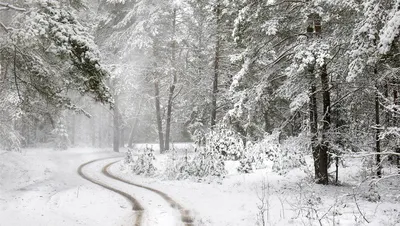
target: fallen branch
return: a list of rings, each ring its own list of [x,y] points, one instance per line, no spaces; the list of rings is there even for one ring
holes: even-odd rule
[[[18,7],[11,4],[7,3],[0,2],[0,10],[8,10],[12,9],[10,10],[21,11],[26,11],[26,9],[24,8]]]
[[[2,22],[0,22],[0,25],[7,33],[13,28],[5,26]]]

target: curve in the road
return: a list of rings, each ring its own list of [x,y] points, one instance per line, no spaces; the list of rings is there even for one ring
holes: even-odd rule
[[[100,161],[107,159],[111,159],[109,158],[101,158],[103,159],[98,159],[90,161],[81,165],[78,169],[77,171],[80,176],[85,179],[91,182],[104,188],[114,192],[126,198],[132,205],[132,209],[136,214],[136,218],[134,224],[134,226],[141,226],[143,215],[144,208],[142,206],[134,197],[124,192],[109,186],[105,184],[95,180],[89,177],[83,173],[83,168],[88,165],[95,162]],[[114,158],[116,157],[111,157]]]
[[[181,220],[184,224],[186,226],[193,226],[194,218],[190,215],[190,211],[186,209],[181,205],[177,202],[175,201],[165,193],[159,190],[129,181],[123,178],[117,176],[110,173],[109,169],[111,165],[112,165],[119,161],[115,161],[110,163],[103,167],[102,171],[104,175],[127,184],[128,184],[148,190],[153,192],[159,195],[166,201],[170,204],[172,208],[179,210],[181,216]]]

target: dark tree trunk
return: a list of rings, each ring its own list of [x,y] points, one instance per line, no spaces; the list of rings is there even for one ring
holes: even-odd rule
[[[128,143],[128,147],[131,148],[133,147],[133,144],[135,132],[138,125],[139,120],[139,116],[141,112],[142,104],[142,98],[139,103],[138,110],[136,114],[136,116],[130,132]]]
[[[384,95],[387,100],[389,99],[389,87],[388,82],[385,82],[384,89]],[[385,111],[385,122],[386,126],[389,126],[390,124],[390,113],[389,111]]]
[[[91,136],[92,146],[95,147],[96,143],[96,122],[94,118],[90,118],[89,120],[90,120],[91,133],[90,131]]]
[[[311,147],[313,156],[315,177],[317,180],[319,177],[319,150],[317,142],[317,138],[318,126],[317,122],[318,118],[317,109],[316,86],[316,83],[314,73],[314,68],[310,67],[309,71],[309,75],[311,82],[309,97],[309,121],[310,125],[311,141]]]
[[[136,130],[138,126],[139,119],[136,118],[134,123],[131,129],[128,142],[128,146],[129,148],[133,148],[134,139]]]
[[[400,175],[400,147],[396,147],[395,151],[398,155],[396,156],[396,160],[395,165],[396,163],[399,170],[398,172]],[[398,100],[398,96],[397,85],[393,90],[393,96],[394,104],[397,105],[399,104]],[[397,122],[396,118],[398,117],[397,114],[398,109],[396,107],[394,110],[395,114],[393,118],[393,126],[397,126]]]
[[[76,117],[75,113],[72,113],[71,131],[70,141],[73,147],[75,145],[75,141],[76,127]],[[91,120],[93,120],[92,118]]]
[[[340,109],[341,111],[341,104],[337,103],[336,106],[335,117],[334,121],[336,132],[339,132],[340,127],[343,125],[341,118]],[[338,185],[339,169],[339,155],[341,155],[340,151],[338,151],[334,154],[336,154],[335,159],[335,184]],[[336,138],[336,144],[340,146],[343,146],[342,139],[340,135],[334,138]],[[339,98],[341,91],[339,87],[339,83],[336,83],[336,98]],[[337,78],[337,81],[340,81],[340,74]]]
[[[175,83],[170,86],[169,93],[168,101],[167,112],[166,126],[165,139],[165,144],[164,146],[165,150],[169,150],[170,138],[170,134],[171,122],[172,114],[173,96],[175,87]]]
[[[154,83],[155,93],[155,100],[156,116],[158,133],[159,139],[159,143],[160,153],[162,153],[165,151],[164,144],[164,136],[163,134],[161,114],[160,100],[159,83],[157,79]]]
[[[104,138],[102,135],[103,133],[102,134],[104,122],[103,120],[99,120],[99,128],[97,132],[98,132],[98,147],[102,148],[100,147],[102,147],[102,142]],[[101,112],[100,113],[101,115]]]
[[[379,154],[381,150],[380,149],[380,113],[379,98],[379,94],[378,85],[376,85],[375,98],[375,124],[376,128],[375,135],[376,152],[378,153],[376,156],[377,175],[379,177],[381,177],[382,172],[381,171],[381,155]],[[374,71],[376,75],[377,73],[377,69],[375,69]]]
[[[264,132],[270,132],[271,130],[271,125],[269,119],[268,114],[266,110],[265,109],[263,113],[264,125]]]
[[[120,147],[124,147],[125,141],[125,128],[122,128],[120,131]]]
[[[216,124],[217,106],[218,82],[219,73],[220,49],[221,42],[220,37],[221,10],[221,6],[219,0],[218,0],[215,12],[216,20],[216,44],[215,48],[214,65],[213,83],[212,86],[213,86],[212,90],[211,111],[211,128],[215,127]]]
[[[320,74],[323,96],[323,115],[322,122],[323,120],[322,135],[322,139],[319,152],[319,175],[317,183],[324,184],[328,184],[328,163],[329,143],[330,143],[328,139],[331,121],[331,109],[330,104],[331,106],[330,93],[330,84],[329,77],[327,71],[327,66],[325,63],[321,68],[321,76]]]
[[[120,133],[120,123],[118,105],[118,96],[116,95],[114,96],[115,104],[113,110],[113,149],[115,152],[119,152]]]
[[[176,42],[175,38],[176,28],[176,13],[177,11],[175,7],[173,12],[172,31],[172,36],[174,39],[172,42],[171,60],[172,64],[172,83],[169,89],[168,103],[167,110],[166,128],[165,139],[165,144],[164,146],[165,150],[169,150],[170,138],[171,121],[172,115],[172,109],[174,94],[175,87],[177,82],[176,58]]]
[[[390,119],[391,115],[390,117],[391,112],[387,110],[385,110],[385,126],[388,127],[390,126]],[[389,98],[389,88],[388,81],[385,81],[384,90],[384,95],[386,100],[390,99]],[[391,162],[392,162],[393,157],[392,155],[388,155],[388,161]],[[388,144],[388,140],[387,142],[384,143]]]
[[[398,92],[395,87],[393,90],[393,100],[395,101],[393,101],[395,105],[396,105],[400,104],[398,102]],[[395,114],[393,118],[393,126],[398,126],[396,125],[397,123],[397,113],[398,109],[396,107],[394,110],[395,113],[393,114]]]
[[[128,142],[128,148],[132,148],[133,147],[133,143],[135,134],[135,131],[137,127],[137,121],[139,120],[135,119],[135,122],[131,128],[131,129]]]

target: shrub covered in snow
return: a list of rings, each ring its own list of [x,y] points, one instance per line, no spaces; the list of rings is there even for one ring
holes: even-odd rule
[[[270,162],[276,159],[276,157],[280,151],[280,146],[278,140],[279,132],[275,132],[267,136],[262,140],[258,142],[254,143],[248,143],[247,145],[246,156],[245,160],[242,161],[244,162],[251,163],[254,169],[262,169],[267,167],[268,166],[268,162]]]
[[[305,165],[304,155],[307,151],[308,144],[305,135],[301,134],[297,137],[290,137],[286,140],[282,142],[279,141],[279,131],[275,131],[268,135],[261,141],[253,144],[249,143],[246,150],[245,158],[240,160],[241,165],[238,169],[239,172],[248,173],[252,172],[255,169],[262,169],[267,167],[268,163],[272,163],[272,169],[277,172],[281,174],[285,174],[291,169],[299,167]]]
[[[206,152],[211,153],[217,153],[223,156],[225,160],[238,160],[243,158],[245,148],[243,141],[237,133],[231,130],[224,128],[217,128],[214,130],[209,132],[206,136],[206,141],[205,148]]]
[[[224,156],[222,156],[220,152],[215,151],[214,149],[210,149],[206,146],[200,148],[194,153],[190,155],[179,155],[173,152],[169,155],[166,169],[165,174],[170,179],[182,179],[193,178],[198,179],[208,177],[221,177],[227,174],[226,173],[224,162]]]
[[[249,156],[249,157],[244,158],[240,160],[240,166],[237,168],[238,172],[243,173],[250,173],[254,171],[254,163],[255,161],[253,156]]]
[[[371,202],[379,202],[381,199],[381,197],[379,193],[379,189],[377,185],[375,184],[371,184],[368,191],[363,194],[366,199]]]
[[[199,146],[194,154],[190,156],[189,155],[181,156],[177,155],[174,151],[169,157],[168,164],[166,172],[165,172],[168,178],[183,179],[191,177],[197,178],[212,177],[221,177],[227,174],[225,169],[224,160],[238,160],[244,156],[244,144],[240,137],[234,132],[225,128],[217,128],[205,135],[205,142],[204,146]]]
[[[183,155],[179,155],[176,150],[171,151],[168,155],[167,163],[165,171],[165,176],[169,179],[184,179],[196,174],[193,172],[194,168],[195,167],[192,167],[193,162],[192,157],[187,154]]]
[[[128,151],[125,158],[125,162],[133,173],[139,175],[144,175],[149,176],[154,175],[156,171],[156,167],[154,166],[154,162],[155,158],[154,155],[154,151],[152,148],[148,148],[146,147],[137,157],[133,155],[133,151],[132,150],[128,150]]]
[[[220,177],[225,175],[226,173],[225,169],[224,160],[225,156],[218,150],[220,149],[213,149],[209,146],[206,145],[206,147],[202,147],[194,157],[192,161],[192,167],[195,168],[191,171],[195,174],[192,176],[200,177],[215,176]]]
[[[275,157],[273,161],[274,162],[273,166],[273,170],[280,173],[280,174],[284,174],[288,172],[288,171],[292,169],[301,167],[306,165],[305,161],[304,156],[308,151],[308,147],[309,143],[307,138],[305,134],[301,134],[296,137],[290,137],[282,142],[279,146],[280,151],[276,153]]]

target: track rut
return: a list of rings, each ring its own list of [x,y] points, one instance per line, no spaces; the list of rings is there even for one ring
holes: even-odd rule
[[[112,167],[110,166],[120,161],[115,161],[104,166],[102,171],[104,175],[127,184],[141,188],[142,188],[155,193],[162,197],[165,201],[169,203],[171,207],[178,210],[180,214],[182,223],[186,226],[194,226],[193,221],[194,223],[194,218],[191,216],[190,211],[186,209],[180,204],[171,198],[170,196],[163,192],[159,190],[140,184],[132,182],[123,178],[110,173],[109,168]]]
[[[143,213],[144,209],[142,206],[134,197],[127,193],[120,190],[114,188],[108,185],[98,181],[89,177],[83,173],[83,168],[88,165],[97,162],[108,159],[111,159],[109,158],[101,158],[103,159],[98,159],[90,161],[81,165],[78,169],[77,171],[80,176],[85,179],[91,182],[104,188],[114,192],[122,196],[128,200],[131,203],[133,212],[136,214],[136,218],[133,225],[136,226],[141,226],[142,224]],[[114,158],[116,157],[111,157]]]
[[[168,203],[171,207],[179,212],[180,216],[180,220],[184,226],[194,226],[194,219],[191,215],[189,210],[186,209],[180,204],[174,200],[167,194],[159,190],[140,184],[136,183],[115,175],[110,172],[109,168],[114,164],[120,161],[120,160],[109,163],[102,168],[101,173],[107,177],[129,185],[144,189],[148,191],[152,192],[158,195]],[[114,192],[124,197],[131,203],[132,207],[132,211],[136,214],[136,218],[133,225],[136,226],[143,226],[143,218],[145,210],[138,200],[131,195],[125,192],[118,189],[112,187],[102,182],[92,178],[83,173],[83,168],[90,164],[114,158],[120,158],[118,157],[109,157],[107,158],[96,159],[85,163],[80,166],[77,171],[80,176],[85,179],[91,182],[104,188]]]

